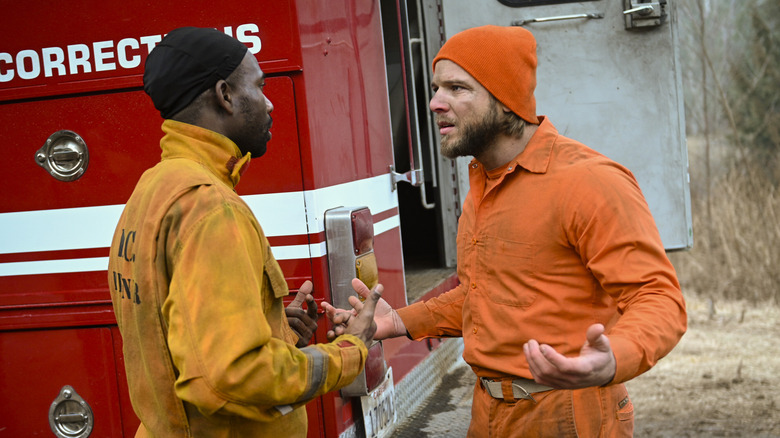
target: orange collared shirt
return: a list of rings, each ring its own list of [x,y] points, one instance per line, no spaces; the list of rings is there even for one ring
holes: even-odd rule
[[[460,336],[464,337],[464,358],[480,377],[532,377],[521,346],[531,338],[549,345],[566,356],[577,356],[586,338],[586,329],[595,322],[604,324],[618,364],[614,383],[626,381],[646,371],[673,348],[686,330],[687,319],[683,297],[674,269],[666,255],[657,228],[637,182],[629,170],[576,141],[561,136],[549,120],[544,119],[523,152],[513,159],[486,191],[487,172],[477,160],[470,162],[470,187],[459,222],[457,241],[459,286],[425,303],[416,303],[398,311],[412,338]]]

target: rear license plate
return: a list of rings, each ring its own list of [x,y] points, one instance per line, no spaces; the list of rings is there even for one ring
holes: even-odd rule
[[[361,397],[361,402],[365,429],[367,438],[380,438],[389,437],[396,422],[396,417],[392,369],[389,366],[383,382],[369,394]]]

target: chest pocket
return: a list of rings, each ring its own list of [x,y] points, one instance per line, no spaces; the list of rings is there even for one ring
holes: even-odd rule
[[[268,255],[265,260],[265,275],[273,291],[274,298],[284,298],[289,294],[289,290],[281,269],[278,263],[270,253],[270,246],[268,249]]]
[[[520,242],[494,237],[486,239],[484,264],[487,275],[488,287],[485,292],[490,300],[497,304],[519,307],[528,307],[536,300],[538,280],[536,273],[538,269],[536,253],[538,249],[537,244]]]
[[[289,289],[281,269],[276,261],[271,254],[269,245],[264,267],[264,283],[270,287],[272,293],[267,294],[263,297],[266,316],[272,330],[272,336],[292,344],[296,343],[298,339],[297,335],[293,332],[288,323],[285,314],[284,305],[282,299],[289,294]]]

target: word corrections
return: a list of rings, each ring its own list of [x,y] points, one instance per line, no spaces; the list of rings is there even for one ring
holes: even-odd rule
[[[131,70],[140,67],[143,60],[162,39],[163,35],[158,35],[124,38],[117,41],[111,40],[72,44],[63,47],[57,46],[25,49],[14,52],[3,51],[0,46],[0,83],[18,82],[18,85],[24,85],[23,82],[40,78],[74,76],[116,70]],[[250,23],[240,25],[235,28],[235,38],[247,45],[250,52],[256,55],[261,49],[261,40],[258,35],[259,29],[258,25]],[[226,26],[223,31],[230,36],[234,36],[233,26]]]

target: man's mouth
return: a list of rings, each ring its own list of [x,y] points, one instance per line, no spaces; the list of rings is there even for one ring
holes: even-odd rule
[[[455,125],[453,123],[443,120],[439,120],[438,119],[437,124],[439,128],[439,131],[442,136],[446,135],[450,133],[455,129]]]

